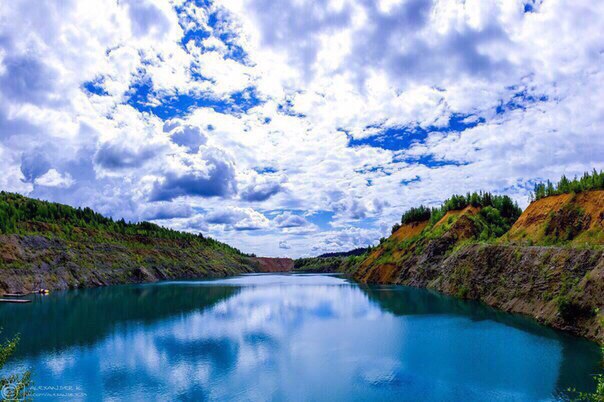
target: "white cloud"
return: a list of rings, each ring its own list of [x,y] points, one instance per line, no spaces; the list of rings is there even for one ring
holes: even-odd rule
[[[604,2],[554,0],[535,4],[533,12],[525,13],[522,1],[321,1],[317,2],[281,1],[278,8],[266,0],[228,0],[201,7],[186,1],[73,1],[15,0],[0,6],[0,188],[73,204],[90,206],[117,217],[158,220],[179,229],[207,232],[246,251],[275,255],[300,255],[364,246],[386,234],[405,208],[422,203],[433,205],[453,193],[481,189],[507,193],[526,204],[528,179],[550,179],[604,166],[604,105],[600,97],[604,90]],[[319,228],[296,211],[326,211],[334,217]],[[384,146],[349,146],[350,140],[380,142]],[[388,129],[398,130],[398,139],[383,134]],[[148,90],[150,96],[127,100]],[[456,121],[475,122],[468,129]],[[281,241],[292,249],[278,247]]]
[[[72,186],[74,182],[72,178],[68,173],[62,174],[54,169],[50,169],[43,175],[35,179],[34,183],[41,186],[53,187],[64,188],[68,188]]]
[[[283,213],[276,216],[273,220],[277,227],[282,228],[291,228],[304,226],[309,225],[309,222],[302,216],[294,214],[289,211]]]
[[[262,214],[251,208],[242,208],[232,207],[230,208],[223,208],[210,213],[205,217],[206,223],[217,225],[226,225],[227,229],[233,229],[241,231],[252,230],[265,229],[269,227],[269,220]]]

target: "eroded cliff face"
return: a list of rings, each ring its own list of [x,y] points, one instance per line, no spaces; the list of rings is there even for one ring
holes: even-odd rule
[[[257,272],[258,264],[248,257],[226,253],[218,249],[199,247],[183,240],[153,239],[134,237],[126,239],[120,239],[120,243],[109,241],[101,243],[97,240],[85,241],[69,241],[64,239],[34,235],[0,235],[0,293],[10,292],[29,291],[41,288],[60,289],[101,286],[115,284],[148,282],[167,279],[211,277],[231,275],[248,272]]]
[[[425,259],[415,264],[408,263],[393,279],[391,283],[430,288],[458,297],[478,300],[505,311],[529,315],[544,323],[604,343],[604,251],[598,250],[535,246],[531,247],[507,245],[483,245],[475,244],[462,247],[440,261]]]
[[[576,194],[562,194],[544,198],[530,204],[506,235],[501,238],[501,242],[510,242],[527,245],[540,244],[542,245],[564,243],[568,245],[604,245],[604,189]]]
[[[594,191],[573,196],[567,195],[546,198],[531,204],[508,233],[495,242],[478,243],[477,238],[480,210],[469,207],[461,211],[452,211],[433,226],[421,222],[403,226],[365,259],[354,272],[355,280],[367,283],[390,283],[429,288],[460,297],[478,300],[506,311],[529,315],[546,324],[604,343],[604,248],[601,234],[604,214],[603,191]]]
[[[262,257],[258,257],[253,259],[259,264],[258,272],[289,272],[293,270],[294,266],[294,260],[289,258],[278,258]]]

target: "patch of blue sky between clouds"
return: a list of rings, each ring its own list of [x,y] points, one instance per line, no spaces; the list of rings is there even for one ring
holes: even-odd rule
[[[475,127],[485,121],[484,119],[473,115],[465,114],[453,114],[449,120],[449,124],[443,127],[433,126],[429,126],[425,128],[419,126],[411,127],[391,127],[387,128],[375,135],[366,138],[356,139],[349,135],[349,141],[348,145],[351,147],[366,146],[376,147],[389,150],[396,151],[408,149],[415,144],[423,142],[431,132],[458,132]],[[379,128],[379,126],[368,126],[367,129],[372,129]]]
[[[164,120],[174,118],[182,117],[188,114],[196,108],[204,107],[211,108],[220,113],[226,113],[230,114],[246,112],[253,107],[258,105],[262,102],[257,96],[256,89],[252,87],[245,88],[244,90],[233,93],[228,98],[222,99],[215,98],[209,94],[168,94],[154,93],[150,80],[140,80],[133,84],[129,89],[130,96],[127,103],[139,111],[144,112],[152,113]]]
[[[247,64],[248,53],[236,42],[237,38],[235,34],[229,30],[223,28],[223,26],[228,26],[228,20],[224,19],[224,14],[216,12],[211,12],[208,16],[207,25],[213,32],[216,37],[223,43],[227,50],[223,57],[234,60],[243,64]],[[212,37],[212,32],[202,28],[198,25],[193,29],[186,30],[181,40],[181,44],[185,50],[188,42],[193,40],[197,45],[204,50],[210,50],[205,46],[203,41]],[[210,10],[213,2],[209,1],[195,1],[196,5],[205,9]],[[181,26],[184,30],[187,20],[181,21]],[[182,15],[182,7],[176,7],[177,12]]]
[[[318,226],[322,230],[328,230],[332,228],[331,223],[335,214],[334,212],[325,210],[321,210],[315,212],[312,214],[306,216],[307,221]]]
[[[104,89],[103,84],[104,83],[102,78],[97,78],[97,79],[90,81],[85,82],[81,85],[87,92],[96,95],[103,96],[107,96],[108,92]]]
[[[497,114],[501,114],[515,110],[519,109],[522,110],[526,110],[528,106],[537,103],[542,102],[546,102],[549,100],[548,96],[541,94],[532,94],[525,88],[515,93],[507,102],[501,101],[499,105],[497,106],[496,111]],[[511,90],[517,89],[514,87],[507,88]]]
[[[253,170],[260,174],[271,173],[277,173],[279,170],[273,167],[267,166],[263,167],[257,167],[253,168]]]
[[[396,157],[392,161],[399,162],[405,162],[411,164],[418,164],[433,168],[448,166],[466,166],[470,164],[469,162],[458,161],[445,159],[441,159],[434,157],[434,155],[428,154],[430,155]]]

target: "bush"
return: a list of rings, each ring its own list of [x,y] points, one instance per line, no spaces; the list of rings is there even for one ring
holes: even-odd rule
[[[3,400],[27,400],[31,393],[29,389],[31,385],[31,373],[27,370],[25,373],[19,374],[13,374],[0,379],[0,390],[3,390],[3,397],[7,398]],[[19,340],[17,336],[12,339],[7,340],[2,344],[0,344],[0,370],[2,370],[7,361],[17,347]]]
[[[394,234],[401,226],[400,224],[396,223],[396,224],[392,226],[391,233]]]
[[[565,322],[572,323],[576,321],[581,318],[593,316],[594,312],[584,306],[580,305],[572,300],[569,296],[565,295],[560,295],[556,301],[559,313]]]

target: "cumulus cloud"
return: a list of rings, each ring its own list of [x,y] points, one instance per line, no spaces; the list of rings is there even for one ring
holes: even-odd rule
[[[251,184],[246,187],[242,189],[240,195],[243,200],[252,202],[257,201],[264,201],[268,199],[283,190],[282,184],[278,182],[264,181],[266,182],[255,183]]]
[[[235,167],[233,162],[223,151],[213,148],[208,148],[203,151],[203,155],[199,158],[194,156],[184,157],[179,161],[175,162],[154,185],[149,198],[152,201],[165,201],[184,196],[219,197],[228,197],[236,192]]]
[[[49,169],[46,173],[35,179],[34,183],[41,186],[63,188],[68,188],[73,185],[74,181],[71,176],[67,173],[63,174],[54,169]]]
[[[10,55],[3,60],[3,68],[0,74],[0,87],[4,96],[13,100],[18,101],[36,104],[43,104],[51,102],[60,98],[54,93],[55,87],[56,72],[49,66],[45,64],[39,59],[28,55],[18,56],[14,56]]]
[[[282,249],[287,250],[291,249],[291,247],[288,243],[287,241],[283,240],[281,241],[279,241],[279,248]]]
[[[187,125],[178,125],[169,132],[171,139],[175,144],[185,147],[189,153],[196,153],[200,146],[206,144],[207,138],[200,128],[195,126]]]
[[[523,2],[424,0],[388,1],[281,1],[278,8],[266,0],[218,0],[209,4],[189,1],[73,1],[15,0],[0,8],[0,188],[95,209],[118,218],[156,220],[178,229],[204,232],[255,254],[302,255],[365,246],[383,236],[405,208],[420,204],[436,205],[452,193],[480,189],[507,193],[525,205],[529,179],[553,179],[604,166],[603,60],[604,2],[559,0],[533,3],[526,11]],[[310,211],[321,211],[311,219],[316,225],[303,218]],[[278,247],[284,241],[291,249]]]
[[[165,202],[155,202],[144,206],[142,212],[139,214],[141,219],[150,220],[165,220],[177,218],[188,218],[194,215],[194,211],[190,205]]]
[[[286,211],[276,216],[273,221],[278,228],[290,228],[299,227],[303,226],[308,225],[308,221],[302,216],[294,214],[290,211]]]
[[[21,158],[21,164],[20,169],[24,177],[25,181],[32,182],[36,179],[44,174],[50,170],[51,165],[43,151],[39,149],[29,153],[23,154]]]
[[[129,168],[139,168],[147,161],[154,157],[158,153],[158,148],[146,146],[143,144],[138,144],[114,143],[108,142],[100,145],[95,155],[94,159],[95,163],[109,170]]]
[[[234,229],[238,231],[243,231],[263,229],[267,228],[269,224],[269,220],[262,214],[251,208],[241,208],[234,207],[213,211],[206,216],[206,222],[210,224],[220,225],[224,225],[229,229]]]
[[[167,13],[166,13],[155,3],[151,1],[141,0],[125,1],[127,6],[133,33],[136,36],[150,36],[154,38],[159,39],[172,29],[172,25]]]

